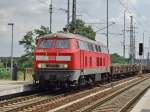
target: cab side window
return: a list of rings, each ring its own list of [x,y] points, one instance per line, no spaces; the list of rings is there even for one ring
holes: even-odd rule
[[[78,39],[78,44],[80,49],[83,50],[88,50],[88,46],[87,42],[86,42],[79,40]]]

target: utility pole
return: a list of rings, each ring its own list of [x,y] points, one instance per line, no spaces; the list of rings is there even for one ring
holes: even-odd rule
[[[76,21],[76,0],[73,0],[73,4],[72,13],[72,21],[74,25]]]
[[[148,60],[147,64],[150,65],[150,36],[149,39],[149,43],[148,56]]]
[[[13,74],[13,31],[14,23],[8,23],[8,25],[12,26],[12,34],[11,47],[11,79],[14,80],[13,77],[14,79]]]
[[[50,20],[49,33],[52,33],[52,15],[53,11],[52,13],[53,9],[52,4],[52,0],[51,1],[51,2],[49,6],[50,19]]]
[[[69,25],[70,19],[70,0],[68,0],[68,9],[67,13],[68,11],[67,16],[67,27]]]
[[[150,53],[150,36],[149,39],[149,48],[148,52]]]
[[[125,59],[125,48],[126,50],[125,46],[126,40],[125,42],[126,36],[126,11],[124,11],[124,24],[123,37],[123,56]]]
[[[109,31],[108,26],[109,28],[108,17],[108,0],[107,1],[107,34],[106,32],[107,36],[107,47],[109,52],[109,37],[108,33]]]
[[[130,47],[129,58],[129,62],[130,64],[134,64],[134,58],[135,60],[134,54],[135,56],[134,51],[134,43],[133,30],[133,16],[130,16],[131,18],[130,32]]]
[[[133,31],[133,45],[134,57],[134,61],[136,58],[136,44],[135,46],[136,42],[135,44],[136,38],[136,26],[134,24]]]

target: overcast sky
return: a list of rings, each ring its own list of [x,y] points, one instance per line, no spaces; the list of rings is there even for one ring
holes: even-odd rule
[[[39,28],[41,24],[42,25],[49,26],[49,11],[48,11],[50,0],[0,0],[0,56],[10,56],[11,34],[11,27],[7,25],[10,21],[11,22],[15,23],[14,30],[14,55],[17,56],[21,56],[24,52],[24,51],[23,47],[18,44],[18,41],[21,40],[27,31],[34,30],[32,29]],[[145,47],[148,48],[148,37],[150,37],[150,27],[149,29],[150,23],[150,15],[149,11],[150,9],[150,0],[109,0],[109,19],[110,23],[115,22],[116,24],[110,27],[109,30],[110,33],[114,33],[109,35],[110,46],[110,52],[112,53],[116,52],[122,55],[122,44],[123,36],[118,34],[122,34],[123,26],[123,13],[126,7],[126,26],[127,30],[129,30],[130,18],[129,18],[132,14],[134,18],[134,24],[136,24],[136,44],[137,46],[139,42],[142,42],[142,33],[145,32]],[[106,26],[106,0],[77,0],[77,15],[82,15],[77,18],[79,18],[83,20],[87,23],[103,23],[105,24],[100,24],[92,25],[92,26],[95,31],[99,28],[102,28]],[[53,12],[53,22],[52,31],[55,32],[62,29],[66,24],[67,22],[67,17],[66,13],[57,9],[62,8],[66,9],[67,7],[67,0],[53,0],[54,11]],[[105,45],[106,43],[106,37],[104,33],[106,33],[106,29],[97,33],[96,38],[98,41],[102,41]],[[128,56],[129,42],[129,32],[127,32],[126,37],[126,56]],[[146,49],[146,52],[148,52],[148,49]]]

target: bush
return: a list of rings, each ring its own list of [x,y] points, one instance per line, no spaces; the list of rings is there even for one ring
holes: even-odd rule
[[[10,75],[9,71],[4,69],[0,69],[0,79],[5,79],[6,80],[10,79]]]

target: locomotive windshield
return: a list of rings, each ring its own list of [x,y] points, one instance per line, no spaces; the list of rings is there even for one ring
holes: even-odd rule
[[[52,48],[52,46],[53,40],[47,39],[43,39],[45,40],[41,40],[39,44],[39,48]]]
[[[56,40],[56,43],[55,47],[58,48],[69,48],[69,40],[67,39],[63,40]]]
[[[53,43],[54,43],[54,47],[57,48],[69,48],[70,47],[69,40],[70,39],[57,39],[59,40],[55,39],[57,40],[53,39],[44,39],[39,42],[39,46],[37,47],[42,48],[52,48],[53,47]]]

